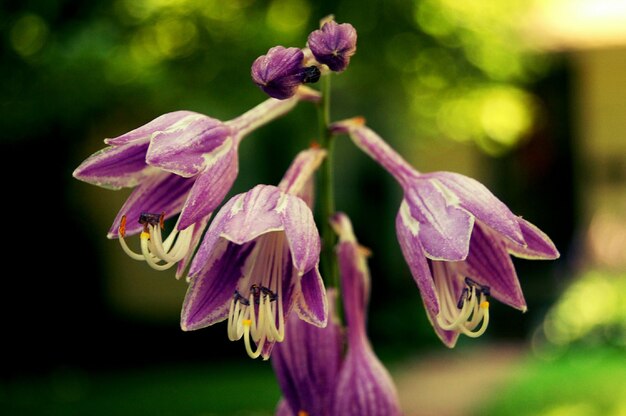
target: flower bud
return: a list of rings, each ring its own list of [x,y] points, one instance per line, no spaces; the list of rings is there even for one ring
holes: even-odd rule
[[[319,63],[326,64],[332,71],[341,72],[345,70],[349,64],[350,58],[356,52],[357,32],[351,24],[346,23],[338,25],[335,21],[331,20],[323,24],[322,28],[311,33],[308,38],[308,46]]]
[[[277,46],[270,49],[267,54],[259,57],[254,61],[251,70],[251,75],[253,80],[265,93],[274,98],[283,100],[293,96],[296,92],[298,86],[302,84],[306,75],[306,72],[302,65],[304,54],[299,48],[285,48],[281,46]]]

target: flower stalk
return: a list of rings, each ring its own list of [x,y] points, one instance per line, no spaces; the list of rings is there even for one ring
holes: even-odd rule
[[[319,182],[321,224],[322,250],[320,262],[321,272],[327,286],[339,289],[339,285],[337,269],[336,258],[333,250],[336,243],[336,236],[330,224],[329,219],[335,212],[334,179],[333,169],[334,145],[333,134],[330,129],[330,103],[331,79],[329,74],[321,80],[322,96],[318,106],[319,129],[320,139],[319,146],[326,150],[327,154],[326,158],[320,170],[320,184]]]

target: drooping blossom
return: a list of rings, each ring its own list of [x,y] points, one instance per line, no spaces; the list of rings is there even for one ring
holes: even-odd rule
[[[204,115],[188,111],[178,111],[162,115],[143,126],[117,137],[104,140],[108,146],[86,159],[73,173],[74,178],[109,189],[135,188],[118,213],[108,234],[108,238],[118,238],[123,248],[133,259],[145,261],[156,270],[166,270],[178,262],[177,277],[181,276],[213,211],[220,204],[232,185],[238,173],[238,146],[242,139],[253,130],[288,112],[301,100],[316,101],[320,94],[302,86],[292,99],[282,101],[270,99],[231,121],[223,122]],[[181,213],[172,233],[164,239],[161,233],[165,220]],[[136,253],[128,247],[124,237],[140,233],[141,251]]]
[[[524,312],[526,305],[517,275],[509,255],[530,259],[555,259],[560,255],[549,237],[535,226],[514,214],[484,186],[474,179],[450,172],[419,173],[373,131],[365,126],[362,119],[357,118],[336,123],[332,129],[338,133],[348,133],[356,145],[381,165],[396,179],[403,189],[404,195],[396,221],[396,231],[404,257],[419,288],[430,320],[438,335],[447,346],[454,347],[460,333],[473,337],[480,336],[486,329],[489,319],[489,296]]]
[[[318,268],[320,249],[320,238],[310,209],[304,201],[297,195],[321,163],[326,153],[323,149],[310,149],[300,153],[278,186],[260,185],[245,193],[235,196],[222,207],[211,224],[190,267],[189,278],[190,284],[185,298],[181,315],[182,330],[196,330],[227,319],[228,339],[237,340],[243,338],[246,350],[253,359],[261,355],[267,360],[275,342],[283,342],[285,335],[285,318],[294,309],[299,318],[313,325],[324,327],[327,321],[327,304],[324,286]]]
[[[307,44],[315,58],[319,63],[327,65],[332,71],[341,72],[345,70],[349,64],[351,56],[356,53],[357,33],[354,27],[350,23],[337,24],[333,19],[323,22],[321,29],[313,31],[309,36]]]
[[[333,288],[328,289],[329,321],[326,328],[317,328],[306,324],[293,317],[288,320],[286,328],[287,339],[276,347],[272,356],[272,364],[284,397],[277,406],[276,416],[395,416],[401,414],[396,390],[390,375],[374,353],[366,333],[366,312],[369,300],[370,276],[366,261],[369,251],[358,244],[347,216],[338,212],[331,219],[331,224],[340,238],[336,250],[341,278],[341,298],[346,326],[345,331],[340,327],[335,309],[337,305],[337,294]]]
[[[402,414],[394,384],[388,372],[375,354],[366,333],[366,321],[370,292],[370,274],[366,261],[369,251],[358,244],[353,231],[351,222],[345,214],[337,213],[331,218],[331,223],[339,238],[339,242],[336,249],[340,274],[345,319],[347,328],[347,350],[338,379],[333,407],[335,416],[396,416]]]
[[[327,326],[323,328],[312,326],[298,318],[294,313],[286,321],[286,338],[284,342],[276,345],[272,354],[271,361],[280,387],[284,396],[277,406],[277,416],[295,416],[310,415],[329,416],[334,415],[333,409],[337,383],[343,360],[344,332],[338,322],[336,308],[337,294],[334,288],[328,288],[327,295],[329,309]]]

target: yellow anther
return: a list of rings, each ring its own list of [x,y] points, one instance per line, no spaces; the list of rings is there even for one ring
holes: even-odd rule
[[[144,240],[150,239],[150,233],[145,231],[144,231],[140,234],[140,238]]]
[[[481,301],[480,308],[484,309],[488,309],[489,307],[489,302],[487,301],[483,301],[482,303]]]
[[[252,323],[250,319],[246,319],[242,321],[242,325],[245,326],[251,326],[251,322]]]
[[[298,416],[309,416],[309,413],[307,411],[301,410],[298,412]]]

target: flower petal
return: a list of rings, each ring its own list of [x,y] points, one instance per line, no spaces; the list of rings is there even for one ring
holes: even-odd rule
[[[199,174],[193,187],[182,210],[181,217],[179,223],[179,229],[184,229],[209,215],[217,208],[231,188],[238,174],[238,159],[236,147],[231,147],[228,152],[217,155],[209,160],[203,172]]]
[[[413,179],[418,175],[418,172],[399,154],[375,132],[366,126],[363,119],[358,117],[334,123],[330,126],[331,131],[338,133],[349,133],[352,140],[356,145],[384,168],[404,187]]]
[[[517,220],[517,216],[512,213],[505,204],[497,198],[481,183],[471,178],[460,174],[449,172],[434,172],[423,176],[439,182],[455,196],[458,198],[458,205],[465,209],[483,223],[512,240],[520,244],[524,244],[524,240]]]
[[[208,217],[203,218],[200,222],[196,223],[193,231],[188,253],[177,265],[176,273],[175,278],[179,279],[183,276],[188,264],[190,263],[193,258],[196,249],[210,219],[210,216],[206,216]]]
[[[197,114],[189,111],[177,111],[164,114],[158,117],[144,125],[131,131],[116,137],[105,139],[105,143],[110,145],[117,146],[140,140],[149,140],[153,133],[165,130],[190,115]]]
[[[234,145],[231,136],[231,129],[221,121],[196,113],[190,114],[165,130],[156,132],[152,136],[146,158],[147,163],[151,165],[185,177],[197,175],[204,170],[205,166],[211,164],[212,159],[221,157],[224,153],[228,153]]]
[[[292,256],[294,267],[302,274],[308,272],[318,264],[321,248],[320,237],[311,210],[302,199],[292,195],[282,195],[285,200],[283,209],[282,205],[277,209],[281,212],[282,221]]]
[[[77,167],[73,173],[74,177],[80,180],[88,183],[106,188],[115,189],[119,189],[123,187],[133,187],[158,171],[146,164],[145,158],[149,143],[146,139],[127,144],[123,146],[111,146],[100,150],[92,155]]]
[[[467,268],[466,273],[479,284],[488,286],[493,297],[508,305],[523,311],[527,309],[526,304],[514,266],[507,251],[504,238],[479,222],[475,228],[472,236],[470,253],[466,261]]]
[[[231,214],[229,219],[224,223],[224,227],[222,231],[222,236],[230,241],[242,244],[268,232],[284,230],[282,216],[278,211],[278,205],[284,203],[284,195],[277,187],[268,185],[258,185],[239,197],[237,204],[231,207]]]
[[[181,328],[185,331],[200,329],[221,321],[228,317],[230,303],[234,291],[241,276],[241,271],[254,247],[254,242],[241,246],[222,239],[215,247],[203,268],[192,278],[184,300],[181,316]]]
[[[436,314],[433,313],[431,309],[430,310],[424,301],[425,307],[429,321],[433,327],[436,334],[446,347],[450,348],[454,348],[458,340],[459,336],[459,331],[451,331],[442,329],[437,323]]]
[[[240,194],[230,199],[219,211],[215,216],[209,227],[191,264],[189,272],[189,276],[192,277],[197,276],[201,271],[209,260],[210,256],[221,237],[222,230],[224,229],[225,225],[234,213],[233,207],[240,204],[240,200],[243,199],[244,194]]]
[[[155,175],[150,176],[133,191],[118,213],[108,234],[108,238],[118,238],[119,234],[119,228],[122,216],[126,215],[127,220],[126,227],[126,235],[133,235],[142,231],[143,227],[138,221],[141,213],[165,213],[165,218],[169,218],[179,213],[185,201],[186,196],[194,183],[195,178],[183,178],[167,172],[160,172]]]
[[[300,318],[308,323],[322,328],[327,325],[328,311],[328,303],[322,278],[317,267],[315,267],[303,275],[300,279],[300,285],[301,295],[297,300],[295,305],[297,314]]]
[[[560,258],[560,254],[555,246],[549,237],[537,227],[531,223],[519,217],[518,220],[526,245],[520,245],[508,240],[505,241],[508,251],[515,256],[521,258],[535,260],[540,260],[544,259],[548,260]]]
[[[287,408],[287,415],[297,415],[299,411],[306,411],[310,415],[328,415],[332,406],[338,374],[341,364],[341,353],[343,345],[341,328],[337,323],[334,307],[336,303],[336,292],[328,290],[330,318],[328,325],[324,328],[318,328],[300,320],[296,314],[290,314],[286,324],[285,341],[277,344],[272,355],[272,364],[285,399],[283,406]]]
[[[372,351],[369,343],[365,338],[365,342],[355,345],[350,343],[347,354],[339,375],[336,391],[334,410],[332,414],[344,416],[394,416],[402,414],[395,386],[388,372]]]
[[[408,207],[403,203],[396,218],[396,231],[398,240],[405,260],[409,266],[411,273],[418,287],[427,310],[435,316],[439,313],[439,304],[432,276],[422,246],[418,237],[419,225],[408,213]]]
[[[327,153],[326,150],[319,148],[312,148],[299,152],[298,154],[284,175],[278,186],[283,192],[295,195],[299,195],[303,191],[306,184],[312,177],[323,161]]]
[[[465,259],[469,250],[470,237],[474,222],[474,217],[465,210],[453,204],[445,198],[444,194],[429,180],[416,179],[410,187],[405,188],[405,203],[409,206],[410,216],[419,222],[419,230],[418,237],[427,256],[434,260],[456,261]]]
[[[279,401],[276,408],[275,416],[294,416],[295,414],[291,409],[286,399],[284,397],[279,400]]]

